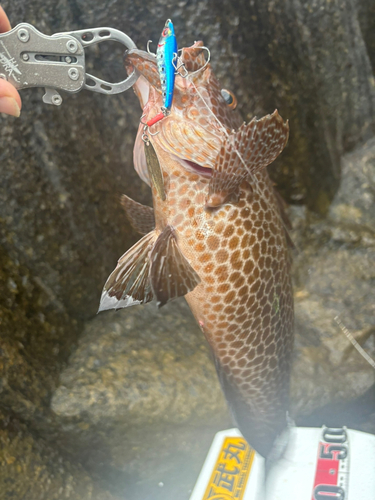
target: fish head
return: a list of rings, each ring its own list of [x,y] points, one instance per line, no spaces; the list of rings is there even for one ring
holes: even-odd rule
[[[165,24],[164,28],[160,37],[158,44],[159,47],[165,44],[170,37],[174,37],[175,36],[174,27],[172,21],[168,19]]]
[[[228,91],[223,91],[206,58],[207,50],[201,40],[191,46],[181,50],[178,65],[181,66],[177,72],[175,80],[173,105],[168,115],[150,128],[150,134],[158,133],[152,139],[162,150],[186,169],[207,177],[211,176],[224,136],[241,125],[242,121],[238,112],[235,108],[235,100]],[[136,67],[141,76],[133,87],[143,110],[142,122],[145,123],[160,113],[163,103],[162,91],[155,55],[135,48],[127,52],[124,65],[129,73]],[[134,162],[136,170],[143,180],[149,184],[146,163],[144,159],[142,136],[144,126],[141,122],[134,150]]]

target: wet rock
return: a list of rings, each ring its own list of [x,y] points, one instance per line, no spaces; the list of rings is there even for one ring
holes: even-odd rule
[[[42,499],[59,500],[66,498],[73,500],[116,500],[116,498],[96,485],[80,465],[64,459],[56,450],[51,448],[41,439],[36,439],[28,431],[25,426],[18,421],[7,416],[0,410],[0,482],[1,486],[0,499],[18,499],[38,500]],[[122,495],[121,499],[128,498]]]
[[[1,429],[2,450],[10,450],[2,461],[19,453],[32,494],[41,499],[44,490],[33,481],[30,464],[38,463],[51,483],[48,498],[53,498],[63,482],[62,493],[85,497],[102,498],[78,465],[78,477],[66,462],[66,470],[60,473],[61,454],[101,476],[106,488],[133,499],[187,498],[214,431],[230,423],[203,337],[184,306],[174,306],[159,313],[147,308],[94,318],[103,284],[121,254],[137,239],[120,208],[119,197],[123,192],[144,203],[150,202],[150,191],[137,177],[132,166],[132,149],[140,113],[139,104],[131,92],[116,96],[96,95],[86,91],[74,96],[65,95],[61,109],[43,105],[41,88],[22,92],[23,110],[20,120],[0,116],[0,321],[0,404],[7,416],[14,415],[25,424],[18,442],[10,426]],[[355,2],[257,0],[212,2],[184,1],[168,5],[164,0],[112,2],[6,0],[2,3],[13,23],[31,22],[45,34],[94,26],[112,26],[128,33],[142,49],[149,38],[157,41],[166,18],[173,17],[181,47],[202,38],[212,52],[212,64],[224,86],[235,90],[245,119],[278,109],[292,126],[288,148],[271,171],[287,199],[308,204],[309,208],[324,214],[340,183],[340,155],[367,137],[374,125],[373,54],[367,55],[373,45],[372,1]],[[300,254],[295,260],[297,338],[292,398],[297,416],[330,401],[347,400],[362,393],[373,382],[373,372],[349,345],[334,319],[337,314],[368,352],[374,355],[373,328],[374,193],[373,146],[370,142],[366,149],[345,158],[341,187],[325,222],[303,209],[294,209],[295,235]],[[122,48],[107,43],[87,51],[87,70],[109,81],[119,81],[126,75],[122,66]],[[12,462],[10,468],[0,467],[0,491],[20,496],[25,492]],[[64,371],[57,389],[58,377],[82,329],[82,321],[87,321],[84,335]],[[34,432],[47,441],[33,440]],[[29,451],[35,444],[38,454]],[[67,485],[75,484],[74,494]]]
[[[242,91],[239,101],[247,118],[253,114],[260,116],[277,108],[282,116],[289,119],[291,132],[286,150],[272,166],[270,170],[284,197],[291,202],[303,203],[316,212],[326,213],[340,182],[340,155],[354,147],[359,142],[370,138],[374,132],[375,116],[375,97],[373,72],[359,23],[358,4],[348,0],[337,3],[324,0],[313,1],[253,0],[244,2],[216,2],[214,8],[220,22],[220,30],[224,40],[226,55],[221,56],[227,62],[228,74],[236,74],[235,80]],[[374,39],[371,14],[373,7],[371,0],[361,0],[361,19],[366,18],[367,22],[362,23],[368,43]],[[247,82],[247,91],[243,89],[243,82]],[[371,49],[374,43],[366,45]]]
[[[87,324],[76,351],[69,360],[69,365],[60,375],[60,387],[56,390],[52,399],[52,409],[58,415],[68,417],[80,417],[96,425],[107,425],[116,422],[126,426],[146,426],[162,420],[167,424],[179,424],[193,417],[198,418],[225,410],[225,405],[208,348],[202,335],[185,303],[180,302],[157,311],[155,304],[102,314]]]
[[[359,20],[364,40],[366,44],[368,54],[371,61],[373,70],[375,70],[375,3],[371,0],[359,0],[358,4],[359,10]]]
[[[374,369],[354,348],[343,331],[348,329],[360,345],[375,361],[375,202],[375,139],[343,158],[343,180],[329,211],[329,216],[324,221],[307,217],[304,209],[295,207],[292,211],[296,229],[294,234],[299,253],[295,259],[294,275],[295,279],[296,334],[295,359],[293,371],[292,393],[295,414],[306,414],[329,403],[346,402],[358,397],[371,387],[374,382]]]
[[[0,245],[0,323],[1,327],[0,344],[0,406],[6,411],[17,416],[36,430],[41,431],[54,440],[59,432],[49,405],[50,394],[57,384],[59,372],[70,351],[71,346],[81,327],[80,323],[69,317],[51,295],[39,285],[37,277],[33,276],[29,269],[18,262],[14,262]]]
[[[176,455],[185,435],[185,442],[195,441],[195,433],[211,427],[210,435],[219,423],[231,424],[208,347],[184,300],[170,304],[158,311],[154,304],[129,308],[121,311],[101,314],[87,324],[76,351],[69,361],[69,365],[61,374],[60,385],[54,393],[51,403],[52,409],[61,421],[63,429],[83,442],[94,444],[111,467],[123,471],[123,477],[132,476],[132,484],[136,478],[146,480],[149,474],[161,473],[166,468],[176,472],[176,467],[170,456]],[[87,456],[86,466],[94,470],[100,468],[97,460]]]

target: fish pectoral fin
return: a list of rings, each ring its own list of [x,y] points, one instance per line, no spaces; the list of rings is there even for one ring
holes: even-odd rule
[[[125,211],[131,225],[137,232],[144,235],[147,234],[155,229],[155,224],[154,211],[152,207],[146,206],[139,203],[135,201],[126,195],[121,195],[121,204]]]
[[[171,226],[167,226],[159,236],[152,250],[150,257],[151,266],[150,270],[150,274],[152,289],[157,301],[158,307],[164,306],[167,302],[184,295],[193,290],[200,282],[200,278],[179,249],[175,233]]]
[[[244,123],[238,130],[233,132],[223,140],[211,177],[206,202],[206,207],[217,207],[225,203],[233,193],[238,195],[240,185],[246,177],[251,183],[251,176],[274,161],[284,148],[287,142],[289,133],[289,126],[288,121],[284,122],[276,110],[272,115],[267,115],[259,120],[255,118],[248,124]]]
[[[156,239],[156,232],[151,232],[143,237],[120,258],[116,267],[107,280],[104,286],[98,312],[110,309],[116,309],[149,302],[153,299],[153,295],[149,277],[150,263],[150,253]]]

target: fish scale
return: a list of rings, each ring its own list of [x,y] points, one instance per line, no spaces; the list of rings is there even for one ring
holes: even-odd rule
[[[237,205],[226,205],[215,211],[206,211],[204,203],[208,183],[174,165],[173,170],[164,177],[169,187],[167,205],[154,196],[154,205],[156,229],[160,230],[167,225],[173,226],[178,237],[178,243],[183,253],[201,279],[201,283],[185,297],[194,315],[213,351],[219,376],[239,427],[252,446],[267,456],[275,438],[285,426],[285,413],[288,407],[289,377],[293,339],[293,300],[290,276],[290,259],[283,225],[279,215],[278,205],[273,193],[273,187],[266,170],[256,174],[257,188],[256,194],[245,181],[241,187],[241,195]],[[169,156],[156,143],[155,147],[162,164],[168,168]],[[237,399],[248,402],[243,409],[238,409]]]
[[[165,200],[160,197],[160,187],[154,179],[148,177],[146,159],[142,153],[139,129],[134,155],[137,171],[152,187],[155,228],[123,256],[104,287],[100,309],[121,307],[149,301],[154,296],[160,306],[178,296],[184,295],[212,350],[219,379],[237,425],[251,446],[264,456],[269,456],[276,438],[287,427],[287,411],[289,407],[289,383],[293,337],[293,301],[287,233],[285,227],[283,208],[265,168],[284,149],[288,136],[288,125],[275,113],[243,125],[237,111],[229,109],[221,95],[219,84],[202,54],[202,42],[198,42],[191,47],[182,49],[181,58],[189,72],[205,68],[190,79],[177,76],[174,90],[175,98],[170,115],[155,125],[158,134],[150,138],[160,164]],[[146,119],[151,119],[160,109],[162,98],[160,86],[155,81],[156,61],[143,51],[131,50],[125,62],[129,72],[135,66],[149,86],[148,100],[141,102]],[[144,230],[143,218],[146,211],[126,202],[133,226],[138,214],[140,231]],[[130,288],[128,282],[138,284],[133,295],[126,296]],[[142,280],[134,277],[135,269],[142,269]],[[139,262],[135,265],[135,249],[139,252]],[[146,288],[143,298],[138,283]],[[136,93],[141,97],[141,90],[136,83]]]

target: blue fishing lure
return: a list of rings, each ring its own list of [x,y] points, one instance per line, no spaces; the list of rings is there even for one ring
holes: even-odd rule
[[[163,110],[164,114],[168,114],[172,105],[175,79],[177,52],[177,43],[172,22],[169,18],[165,24],[163,31],[159,40],[156,54],[157,58],[157,63],[163,96]]]

